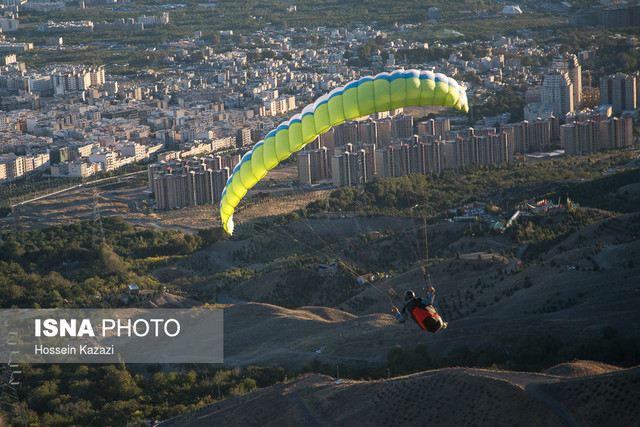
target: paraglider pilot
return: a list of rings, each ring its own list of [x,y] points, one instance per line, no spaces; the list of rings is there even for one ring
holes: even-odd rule
[[[427,292],[426,298],[417,298],[415,294],[412,290],[405,291],[405,304],[400,312],[394,305],[392,310],[399,322],[404,323],[410,315],[413,319],[421,328],[430,332],[435,333],[441,329],[446,329],[448,323],[444,322],[433,305],[435,294],[435,288],[431,285]]]

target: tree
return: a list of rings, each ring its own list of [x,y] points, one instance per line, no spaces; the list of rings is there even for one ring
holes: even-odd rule
[[[13,213],[13,207],[9,204],[2,204],[4,205],[0,205],[0,218],[5,217]]]
[[[101,382],[101,389],[104,396],[112,400],[124,400],[137,398],[142,394],[142,390],[138,387],[130,373],[126,370],[119,369],[112,365],[111,365],[104,368],[105,374]]]
[[[238,34],[234,34],[232,37],[233,42],[237,45],[243,45],[247,43],[246,38],[242,35]]]

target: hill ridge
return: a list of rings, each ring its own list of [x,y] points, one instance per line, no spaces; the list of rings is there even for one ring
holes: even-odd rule
[[[160,426],[182,425],[194,427],[215,424],[258,425],[256,420],[269,420],[268,425],[288,424],[307,425],[324,425],[335,424],[362,425],[374,423],[379,425],[419,419],[428,407],[430,425],[493,424],[531,424],[552,426],[571,425],[592,425],[588,420],[603,404],[595,385],[614,387],[619,383],[624,383],[626,395],[614,402],[606,401],[607,409],[613,414],[610,421],[615,424],[633,419],[638,413],[637,405],[630,405],[639,397],[640,389],[632,387],[640,381],[640,367],[621,369],[611,366],[612,372],[568,378],[541,373],[520,372],[458,367],[442,368],[392,378],[370,381],[336,380],[325,375],[310,374],[288,383],[283,383],[240,397],[230,398],[164,422]],[[588,390],[580,399],[572,398],[572,391],[577,384]],[[582,416],[583,405],[595,408]],[[588,361],[573,361],[588,367],[595,363]]]

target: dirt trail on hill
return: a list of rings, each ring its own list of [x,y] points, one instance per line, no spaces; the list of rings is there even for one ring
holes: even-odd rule
[[[596,262],[600,269],[606,269],[606,270],[614,268],[620,268],[613,265],[609,259],[609,254],[618,248],[625,245],[620,244],[618,245],[611,245],[604,248],[598,253],[592,257],[595,262]]]

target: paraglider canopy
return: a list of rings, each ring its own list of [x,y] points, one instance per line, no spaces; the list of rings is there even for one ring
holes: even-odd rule
[[[469,109],[465,89],[454,80],[442,74],[429,71],[407,70],[397,70],[391,73],[380,73],[374,77],[368,76],[339,87],[317,99],[314,103],[303,108],[302,112],[293,116],[290,120],[282,123],[274,130],[268,133],[263,140],[255,144],[252,150],[245,154],[229,178],[221,196],[220,211],[223,227],[229,234],[233,233],[234,226],[233,215],[235,208],[250,188],[263,178],[268,171],[326,131],[346,121],[376,113],[411,106],[426,105],[449,106],[465,112]]]

